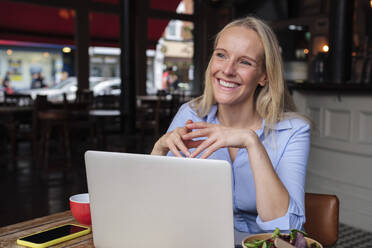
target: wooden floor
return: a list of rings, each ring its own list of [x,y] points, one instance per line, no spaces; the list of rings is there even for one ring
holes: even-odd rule
[[[18,158],[14,163],[11,159],[9,146],[4,139],[0,145],[0,194],[1,198],[0,205],[0,227],[43,216],[64,211],[69,209],[69,197],[75,194],[87,192],[87,184],[83,157],[86,150],[95,148],[87,143],[80,141],[74,141],[72,147],[72,168],[64,174],[65,159],[59,150],[57,144],[52,145],[51,150],[51,157],[48,164],[50,168],[47,172],[43,172],[33,160],[31,154],[31,145],[25,142],[19,144]],[[119,145],[121,137],[112,137],[108,142],[109,148],[105,150],[118,151],[126,151]],[[127,152],[149,153],[154,140],[151,136],[145,139],[145,147],[139,151],[133,150]]]

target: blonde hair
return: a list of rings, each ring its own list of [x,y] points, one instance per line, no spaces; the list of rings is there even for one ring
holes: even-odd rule
[[[214,44],[215,48],[221,35],[225,30],[231,27],[243,27],[255,31],[259,37],[262,43],[264,51],[262,65],[267,77],[266,83],[263,87],[258,86],[255,93],[255,103],[256,109],[260,116],[265,119],[265,131],[266,133],[274,127],[276,123],[284,119],[287,114],[295,112],[295,106],[286,86],[283,74],[283,65],[282,58],[280,53],[278,41],[272,29],[263,21],[254,17],[247,17],[240,19],[238,19],[226,25],[217,35]],[[190,106],[197,112],[200,117],[205,117],[210,111],[212,105],[216,103],[213,93],[210,72],[210,68],[211,58],[205,73],[205,83],[203,95],[190,103]]]

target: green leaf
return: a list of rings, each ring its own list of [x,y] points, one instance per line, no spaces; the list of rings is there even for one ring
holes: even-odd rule
[[[243,244],[247,247],[252,248],[256,248],[260,246],[255,243],[247,242],[246,242]]]
[[[291,234],[294,233],[294,237],[296,237],[297,232],[303,233],[302,234],[306,237],[310,236],[305,232],[301,230],[295,229],[291,229],[290,232],[291,230]]]
[[[254,240],[253,242],[258,245],[260,245],[264,243],[266,241],[264,240]]]
[[[261,240],[255,239],[257,240],[249,241],[244,243],[245,246],[251,248],[257,248],[259,247],[267,241],[265,240]]]
[[[278,238],[280,234],[280,229],[278,228],[276,228],[273,233],[272,237],[274,240],[277,236]]]
[[[267,244],[266,241],[265,241],[262,246],[262,248],[267,248]]]
[[[306,237],[308,237],[308,234],[305,232],[301,230],[298,230],[296,231],[301,233]]]
[[[295,229],[291,229],[290,232],[290,242],[294,241],[296,239],[298,231],[299,232],[301,233],[305,236],[303,237],[308,237],[308,234],[305,232],[301,230]]]

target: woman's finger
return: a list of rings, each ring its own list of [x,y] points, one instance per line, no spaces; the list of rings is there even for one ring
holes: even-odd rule
[[[215,139],[213,139],[209,138],[205,140],[192,152],[190,157],[195,157],[197,156],[208,147],[212,145],[215,141]]]
[[[192,130],[193,129],[189,129],[187,126],[188,124],[192,124],[194,122],[190,119],[186,121],[185,124],[184,128],[183,128],[186,132],[187,133],[191,132]]]
[[[177,148],[178,146],[178,150],[182,151],[188,158],[191,154],[188,149],[185,145],[180,137],[178,137],[180,136],[176,137],[176,141],[175,144]]]
[[[212,124],[204,122],[194,122],[192,123],[186,124],[186,127],[189,129],[201,129],[206,128],[215,124]]]
[[[204,140],[196,140],[198,141],[191,140],[187,140],[186,139],[185,144],[189,149],[191,148],[195,148],[199,146]]]
[[[190,119],[186,121],[185,125],[192,124],[194,122]]]
[[[185,140],[189,140],[194,138],[203,137],[208,137],[211,131],[211,130],[207,128],[205,129],[198,129],[183,135],[182,138]]]
[[[218,142],[214,142],[213,144],[206,149],[200,158],[203,159],[205,159],[209,157],[209,156],[220,148],[221,148],[220,143]]]
[[[168,146],[170,150],[174,155],[174,156],[179,157],[183,157],[174,144],[170,142],[168,142]]]

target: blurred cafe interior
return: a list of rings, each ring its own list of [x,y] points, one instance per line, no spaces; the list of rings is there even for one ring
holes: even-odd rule
[[[203,74],[211,54],[215,35],[224,25],[236,18],[252,15],[262,18],[270,24],[278,37],[284,62],[285,78],[298,110],[311,118],[316,128],[312,130],[311,147],[306,184],[306,192],[336,195],[339,200],[339,227],[338,240],[333,247],[371,247],[372,241],[372,45],[372,0],[156,0],[0,0],[0,190],[2,199],[0,206],[0,227],[68,210],[68,196],[87,191],[83,152],[90,150],[137,153],[150,153],[154,142],[164,133],[180,105],[200,95],[203,89]]]

